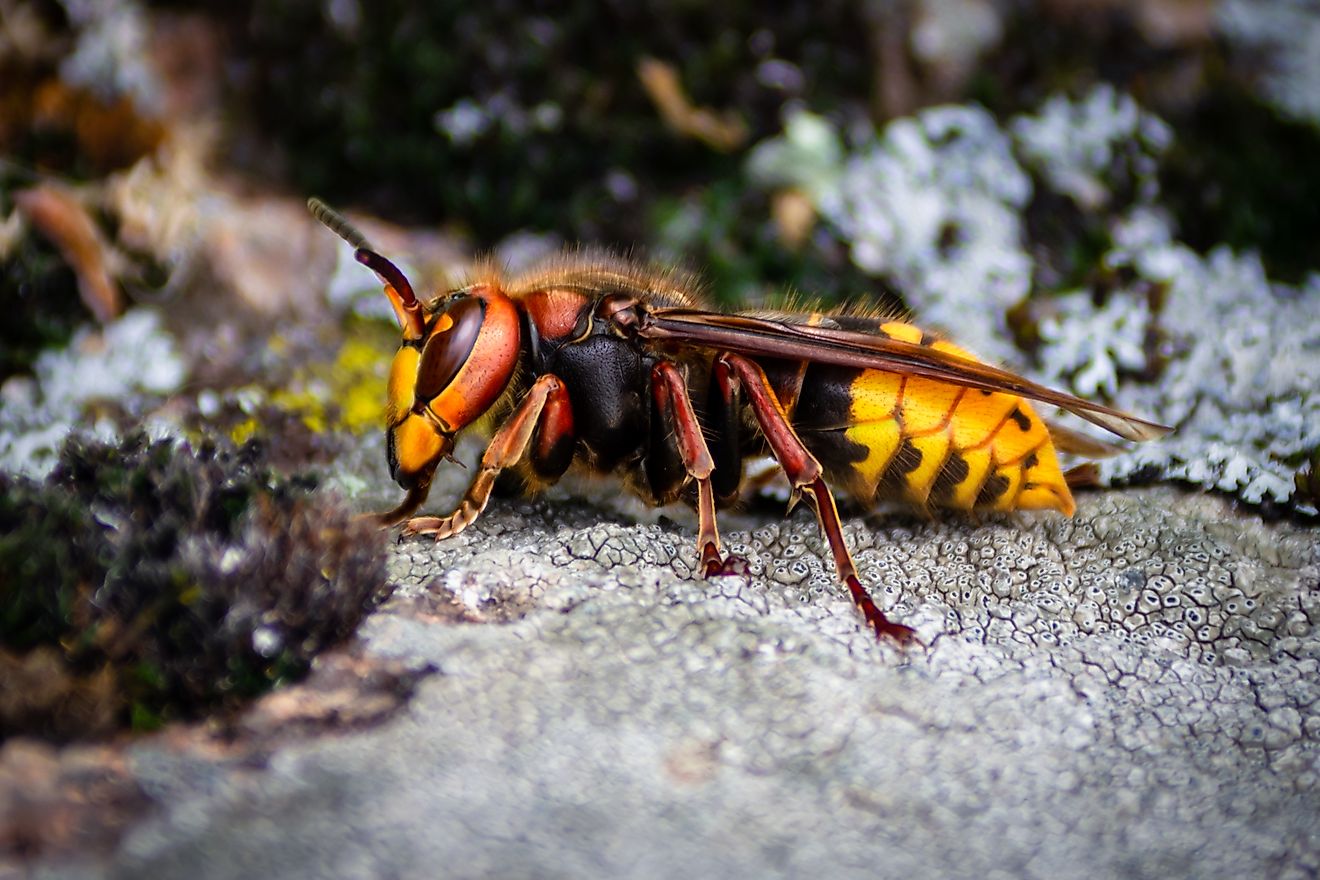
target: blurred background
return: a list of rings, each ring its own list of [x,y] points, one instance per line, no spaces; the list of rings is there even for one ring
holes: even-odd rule
[[[1004,130],[1058,96],[1079,103],[1106,86],[1112,90],[1110,117],[1129,99],[1165,124],[1149,170],[1177,237],[1202,252],[1220,243],[1259,252],[1271,276],[1294,282],[1315,266],[1320,187],[1312,160],[1317,148],[1317,23],[1312,5],[1292,0],[883,0],[786,4],[771,12],[756,4],[652,3],[406,3],[347,0],[212,3],[4,0],[0,42],[0,147],[7,159],[0,195],[11,212],[14,192],[45,176],[83,185],[186,150],[212,175],[240,176],[251,191],[311,194],[400,223],[444,231],[465,249],[491,249],[518,234],[603,243],[689,261],[710,271],[716,296],[729,302],[787,282],[827,296],[875,289],[859,279],[837,223],[814,230],[809,205],[792,205],[782,190],[818,184],[892,122],[941,104],[976,106]],[[1048,264],[1041,283],[1079,276],[1105,242],[1091,203],[1053,199],[1038,186],[1021,208]],[[1020,136],[1010,147],[1031,177],[1046,175],[1063,150],[1035,157]],[[775,162],[768,148],[806,114],[821,123]],[[1082,136],[1119,141],[1113,133],[1094,114]],[[1110,214],[1139,194],[1113,191]]]
[[[69,0],[0,0],[0,308],[8,315],[0,342],[0,379],[19,377],[7,399],[36,404],[61,392],[40,382],[39,356],[142,306],[133,327],[168,326],[156,343],[177,355],[126,370],[127,387],[163,393],[189,388],[229,433],[253,434],[253,401],[279,398],[358,431],[376,421],[379,395],[369,383],[390,345],[354,321],[388,316],[373,280],[303,215],[303,198],[316,194],[345,210],[428,291],[454,282],[474,254],[493,251],[514,269],[573,242],[599,244],[701,271],[713,302],[729,308],[804,299],[904,309],[987,358],[1181,424],[1212,387],[1168,388],[1200,381],[1194,344],[1238,311],[1260,325],[1239,348],[1314,314],[1320,194],[1320,9],[1302,0],[846,0],[778,5],[690,3],[363,3],[353,0],[200,3]],[[1259,430],[1232,489],[1270,473],[1247,500],[1286,504],[1317,437],[1294,416],[1286,449],[1266,451]],[[61,434],[42,419],[43,441],[0,441],[0,464],[40,474]],[[1126,469],[1189,476],[1193,449]],[[334,388],[302,381],[309,362],[339,352]],[[167,412],[132,406],[131,422],[156,412],[166,428],[188,422],[190,406],[174,397]],[[117,396],[73,383],[76,398],[52,407],[66,423],[90,396]],[[1229,378],[1271,399],[1293,393],[1254,374]],[[1217,486],[1232,456],[1224,456],[1199,482]],[[1308,371],[1304,344],[1288,373]],[[1201,418],[1212,433],[1224,411]]]
[[[1320,161],[1320,6],[1304,0],[818,0],[814,2],[483,2],[0,0],[0,495],[0,581],[12,597],[29,584],[62,584],[49,601],[7,605],[4,640],[12,647],[71,642],[87,583],[119,570],[129,596],[149,570],[155,589],[187,605],[204,589],[279,575],[235,565],[273,542],[288,520],[274,517],[236,545],[237,525],[253,498],[281,497],[298,523],[317,519],[301,499],[319,485],[358,511],[392,503],[379,428],[386,365],[398,337],[376,282],[303,207],[310,194],[339,206],[426,291],[455,282],[475,254],[491,252],[515,269],[573,242],[599,244],[702,271],[713,303],[732,308],[808,300],[903,310],[989,359],[1179,427],[1168,441],[1106,463],[1097,479],[1112,484],[1168,479],[1225,492],[1266,516],[1314,517],[1320,444]],[[287,626],[316,632],[294,653],[262,636],[252,667],[203,685],[186,629],[150,656],[102,635],[94,650],[138,662],[132,681],[73,720],[35,712],[36,728],[71,736],[130,723],[142,730],[298,674],[319,642],[352,630],[354,610],[317,629],[305,608]],[[351,606],[383,584],[383,563],[358,561],[349,547],[372,545],[343,524],[324,550],[357,574]],[[87,526],[89,508],[128,524],[114,546],[56,538]],[[241,489],[198,520],[195,485]],[[129,623],[157,601],[124,598],[115,632],[139,632]],[[159,450],[212,450],[194,471]],[[4,655],[46,684],[65,673]],[[235,643],[251,655],[257,618]],[[209,536],[182,556],[174,549],[197,532]],[[84,649],[67,687],[93,666]]]

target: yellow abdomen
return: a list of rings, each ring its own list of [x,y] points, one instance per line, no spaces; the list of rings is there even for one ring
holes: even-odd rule
[[[866,450],[866,458],[853,464],[854,474],[851,483],[876,500],[897,499],[920,505],[965,510],[1055,509],[1071,516],[1076,506],[1063,474],[1047,427],[1026,400],[1008,393],[984,391],[926,379],[862,369],[850,385],[851,409],[844,437]],[[933,339],[911,324],[895,321],[880,324],[880,331],[893,338],[968,358],[973,356],[949,342]]]

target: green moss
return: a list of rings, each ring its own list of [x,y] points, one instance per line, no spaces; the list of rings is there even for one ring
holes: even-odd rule
[[[136,436],[118,445],[73,442],[64,449],[57,469],[44,484],[0,474],[0,665],[12,672],[0,678],[0,737],[23,731],[60,739],[101,735],[123,725],[143,730],[213,710],[228,710],[275,685],[302,675],[316,652],[348,635],[384,587],[383,549],[378,531],[313,493],[313,478],[280,476],[267,467],[257,443],[237,449],[207,445],[196,451]]]

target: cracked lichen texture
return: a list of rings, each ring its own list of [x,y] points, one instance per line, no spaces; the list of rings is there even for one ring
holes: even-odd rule
[[[115,877],[534,876],[594,877],[947,876],[1026,877],[1312,876],[1320,867],[1320,684],[1317,680],[1320,555],[1312,531],[1233,516],[1224,500],[1161,488],[1081,497],[1077,518],[847,522],[860,569],[887,610],[916,627],[929,648],[901,652],[868,636],[831,574],[808,516],[781,521],[750,514],[726,523],[726,544],[749,560],[751,576],[695,579],[693,526],[668,520],[627,526],[583,502],[497,502],[469,531],[449,541],[407,540],[398,545],[390,566],[397,593],[361,633],[369,655],[436,667],[404,714],[379,728],[282,748],[263,770],[228,773],[148,740],[131,755],[136,774],[163,810],[128,836],[116,858]]]

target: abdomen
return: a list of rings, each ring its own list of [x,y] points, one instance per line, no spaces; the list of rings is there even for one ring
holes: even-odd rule
[[[1056,509],[1070,516],[1075,507],[1047,427],[1025,399],[1009,394],[970,389],[948,383],[878,371],[810,364],[803,375],[792,419],[801,438],[826,469],[827,475],[862,503],[896,499],[918,506],[970,510]],[[867,330],[968,358],[968,353],[909,324],[852,318],[850,328]]]

